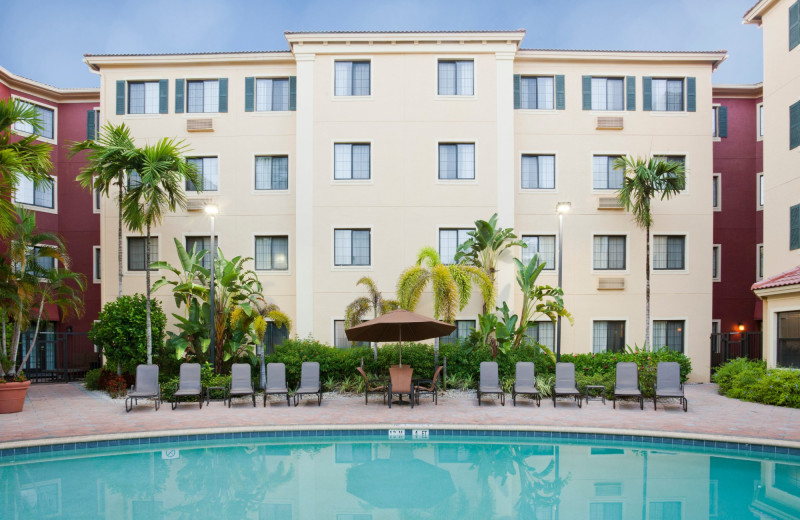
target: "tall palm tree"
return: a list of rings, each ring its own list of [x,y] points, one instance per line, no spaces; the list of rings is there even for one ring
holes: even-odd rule
[[[685,169],[683,164],[679,162],[665,161],[652,157],[648,158],[625,156],[615,160],[615,168],[625,171],[622,185],[617,194],[618,199],[627,211],[631,212],[636,225],[646,231],[646,289],[645,328],[645,346],[649,345],[650,333],[650,230],[653,224],[653,217],[651,209],[651,200],[657,197],[664,201],[679,193],[685,187]]]
[[[150,273],[150,247],[151,227],[162,223],[166,209],[172,211],[185,210],[187,205],[183,187],[188,179],[196,185],[200,183],[195,168],[184,159],[183,155],[187,150],[186,145],[173,139],[163,138],[155,144],[146,146],[136,151],[131,165],[139,174],[141,181],[128,188],[122,202],[122,217],[130,229],[140,232],[144,229],[146,233],[145,246],[147,363],[152,364],[152,336],[150,298],[151,294]]]
[[[50,156],[52,145],[36,141],[43,127],[36,108],[28,104],[15,99],[0,99],[0,236],[4,237],[13,232],[16,220],[16,212],[11,200],[12,195],[22,177],[32,180],[36,188],[53,184],[49,172],[53,167]],[[14,125],[18,123],[28,124],[33,130],[30,136],[12,138]]]
[[[70,150],[71,157],[82,151],[89,151],[87,158],[88,164],[76,178],[82,187],[99,191],[101,195],[108,196],[112,186],[116,187],[118,191],[118,295],[123,296],[123,250],[122,246],[123,234],[123,226],[122,203],[126,188],[125,181],[126,173],[135,169],[134,162],[137,156],[137,150],[129,129],[124,123],[118,126],[114,126],[109,123],[101,129],[97,140],[88,140],[81,142],[73,143]]]
[[[356,282],[356,285],[362,285],[367,288],[368,296],[359,297],[346,306],[344,324],[345,328],[349,328],[361,323],[371,309],[375,318],[401,306],[397,300],[385,299],[377,287],[377,284],[369,276],[364,276]],[[373,343],[374,356],[377,360],[377,343]]]
[[[408,268],[401,274],[397,284],[397,295],[401,308],[412,311],[416,308],[426,286],[430,283],[433,289],[434,317],[453,324],[457,312],[466,306],[470,299],[473,283],[477,286],[481,292],[485,303],[489,308],[494,308],[495,298],[495,290],[490,278],[481,268],[472,265],[458,264],[447,265],[442,263],[438,253],[434,248],[424,247],[420,251],[415,265]]]

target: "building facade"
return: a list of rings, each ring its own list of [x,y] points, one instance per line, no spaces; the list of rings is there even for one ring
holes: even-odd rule
[[[37,229],[58,233],[64,240],[71,261],[70,270],[86,275],[86,290],[84,294],[84,315],[79,318],[72,317],[65,321],[56,307],[47,309],[49,322],[43,326],[45,332],[64,332],[68,330],[87,333],[100,310],[101,303],[99,269],[100,255],[100,217],[99,198],[80,186],[75,179],[86,163],[82,155],[70,159],[68,150],[72,142],[93,138],[98,117],[100,92],[99,88],[62,89],[34,81],[14,74],[0,67],[0,99],[16,98],[38,108],[44,128],[39,140],[52,145],[51,158],[54,167],[51,173],[54,180],[51,188],[34,189],[30,181],[22,179],[13,200],[35,213]],[[18,126],[12,130],[21,135],[27,135],[32,129]]]
[[[129,125],[139,144],[165,136],[185,139],[192,150],[188,155],[203,173],[203,192],[188,190],[189,211],[169,215],[153,234],[159,260],[178,261],[173,241],[202,245],[210,238],[209,221],[201,211],[204,204],[217,204],[216,233],[224,255],[251,255],[268,299],[293,317],[296,335],[340,345],[344,307],[361,293],[355,282],[364,275],[372,277],[384,294],[392,294],[401,271],[414,263],[421,247],[435,246],[446,263],[475,221],[498,213],[500,225],[516,229],[530,247],[512,252],[524,260],[537,251],[548,264],[539,282],[557,285],[558,202],[572,203],[563,225],[563,286],[567,305],[576,323],[563,329],[562,353],[614,350],[642,343],[648,326],[655,342],[685,352],[693,358],[693,380],[708,380],[712,291],[710,250],[713,236],[712,181],[712,73],[726,52],[624,52],[531,50],[519,48],[525,31],[431,33],[286,33],[290,51],[177,55],[89,55],[84,61],[101,76],[101,121]],[[671,200],[653,202],[651,323],[645,324],[645,235],[614,199],[623,175],[612,166],[614,158],[628,154],[684,161],[688,173],[685,189]],[[102,277],[115,278],[117,214],[112,195],[101,204]],[[123,241],[126,293],[145,291],[142,238],[129,232]],[[515,287],[513,265],[508,258],[497,273],[499,300],[518,310],[523,297]],[[456,318],[464,331],[477,319],[482,303],[477,296]],[[540,342],[553,345],[554,327],[547,323],[537,328]],[[117,296],[114,284],[103,286],[104,302]],[[432,314],[430,292],[418,310]],[[169,314],[172,298],[159,294]]]
[[[800,257],[800,73],[800,0],[760,0],[745,14],[744,21],[761,27],[763,34],[764,70],[763,92],[764,114],[764,208],[763,212],[764,240],[764,280],[753,285],[754,292],[763,302],[764,351],[768,366],[800,366]]]

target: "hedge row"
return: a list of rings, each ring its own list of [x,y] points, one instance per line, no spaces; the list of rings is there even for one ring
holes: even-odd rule
[[[789,369],[767,369],[764,361],[741,358],[731,361],[719,367],[711,380],[719,384],[719,393],[725,396],[742,400],[786,407],[800,408],[800,371]]]

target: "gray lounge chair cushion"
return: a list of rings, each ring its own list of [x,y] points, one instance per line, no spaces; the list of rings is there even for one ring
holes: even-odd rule
[[[267,363],[267,384],[265,390],[265,394],[281,394],[288,393],[288,388],[286,380],[285,369],[284,363]]]
[[[684,393],[681,386],[680,375],[680,365],[676,362],[660,362],[657,367],[656,395],[666,397],[683,397]]]
[[[157,365],[143,365],[137,365],[135,386],[133,391],[127,393],[127,397],[137,398],[158,396],[160,392],[158,380],[159,368]]]
[[[296,393],[318,393],[320,390],[320,377],[319,362],[304,362],[301,367],[301,384]]]
[[[230,392],[231,395],[242,395],[249,394],[254,392],[251,377],[251,367],[247,364],[240,363],[232,365],[232,376]]]
[[[633,362],[619,362],[616,367],[616,379],[614,391],[614,395],[625,396],[640,396],[641,392],[639,388],[638,377],[638,365]]]
[[[180,368],[179,388],[174,393],[175,396],[192,396],[200,394],[202,391],[201,374],[201,368],[199,363],[183,363]]]
[[[533,362],[517,362],[516,369],[514,388],[515,393],[522,394],[538,394],[538,391],[535,386],[535,368]]]
[[[558,362],[555,369],[556,375],[556,383],[554,386],[554,393],[561,395],[581,395],[576,386],[575,373],[575,367],[574,363]]]
[[[480,379],[479,390],[483,393],[503,393],[499,383],[498,366],[496,362],[481,362],[480,367]]]
[[[641,396],[641,392],[637,389],[615,389],[614,394],[618,396]]]

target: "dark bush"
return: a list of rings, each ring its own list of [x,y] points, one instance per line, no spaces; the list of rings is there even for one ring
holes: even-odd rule
[[[96,368],[88,371],[85,375],[84,380],[84,384],[87,390],[100,390],[102,389],[99,384],[103,368]]]
[[[712,379],[719,385],[719,393],[732,398],[773,405],[800,408],[800,372],[794,370],[777,368],[768,370],[765,363],[760,360],[752,360],[745,358],[741,358],[730,361],[718,368]]]

